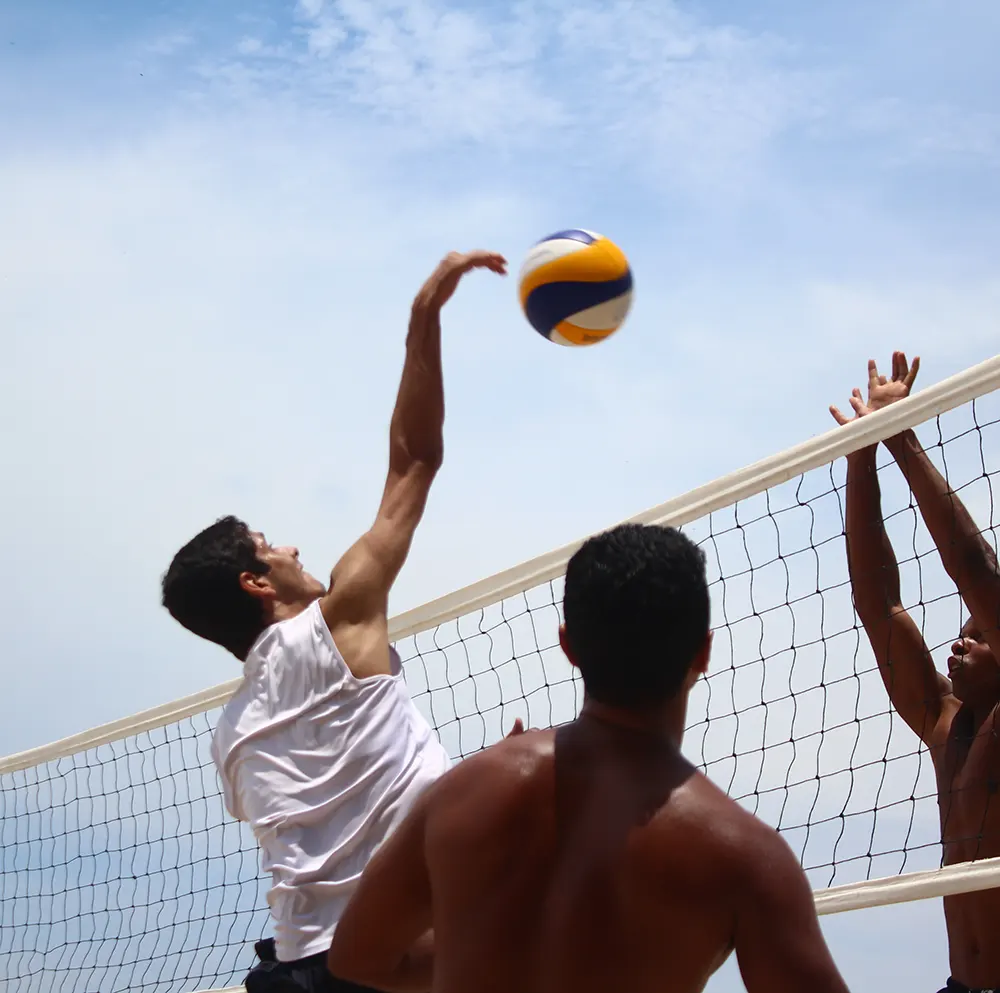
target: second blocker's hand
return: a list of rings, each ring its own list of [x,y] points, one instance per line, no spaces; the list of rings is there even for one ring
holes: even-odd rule
[[[830,406],[830,412],[839,425],[845,425],[908,396],[919,370],[920,358],[915,357],[911,366],[907,361],[905,354],[898,351],[893,353],[891,379],[879,374],[875,360],[869,360],[868,365],[869,380],[867,401],[863,400],[861,389],[855,388],[850,399],[850,404],[856,415],[852,418],[847,417],[835,406]]]

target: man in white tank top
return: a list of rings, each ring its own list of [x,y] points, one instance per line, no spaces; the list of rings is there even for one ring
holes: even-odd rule
[[[230,650],[244,665],[244,679],[218,721],[212,749],[230,814],[250,824],[261,848],[263,869],[273,878],[268,898],[276,939],[257,943],[261,962],[246,978],[248,992],[359,989],[329,976],[324,963],[337,922],[369,859],[409,810],[420,793],[449,768],[448,754],[407,694],[396,652],[388,645],[388,591],[405,560],[431,484],[442,461],[444,408],[440,342],[440,312],[465,273],[481,267],[504,275],[506,260],[494,253],[448,254],[418,293],[412,306],[403,372],[390,428],[389,469],[382,500],[372,527],[338,560],[327,587],[304,571],[295,547],[276,546],[234,517],[222,518],[178,551],[163,579],[163,602],[173,617],[189,630]]]

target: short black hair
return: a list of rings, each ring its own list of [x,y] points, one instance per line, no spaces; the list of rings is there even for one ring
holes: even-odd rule
[[[263,604],[241,587],[241,573],[267,574],[269,566],[257,558],[257,549],[248,526],[235,516],[225,516],[202,531],[177,552],[162,580],[162,602],[172,616],[189,631],[224,647],[243,660],[265,626]]]
[[[567,567],[563,604],[566,636],[589,697],[609,705],[638,709],[663,703],[676,695],[709,633],[710,607],[704,552],[676,528],[625,524],[588,539],[572,557]]]

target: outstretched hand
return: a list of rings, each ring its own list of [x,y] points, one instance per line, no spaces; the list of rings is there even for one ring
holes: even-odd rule
[[[444,306],[454,293],[462,276],[474,269],[485,268],[500,275],[507,275],[507,261],[501,254],[489,251],[476,250],[468,253],[451,252],[443,259],[417,296],[417,301],[439,308]]]
[[[892,379],[879,374],[875,360],[869,360],[868,365],[869,379],[867,401],[863,399],[860,389],[854,387],[850,400],[855,416],[851,418],[847,417],[835,405],[829,408],[832,415],[839,425],[843,425],[891,404],[908,396],[919,369],[920,357],[914,357],[912,365],[908,363],[904,353],[898,351],[893,353],[892,362]]]

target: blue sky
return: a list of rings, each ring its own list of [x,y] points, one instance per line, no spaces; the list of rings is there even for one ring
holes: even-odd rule
[[[385,471],[386,434],[411,296],[444,251],[482,246],[505,251],[515,267],[530,244],[553,229],[580,225],[611,235],[629,255],[637,281],[634,311],[622,332],[600,347],[572,352],[543,342],[518,315],[513,279],[469,278],[445,315],[446,463],[392,605],[401,611],[601,527],[831,427],[826,407],[863,382],[866,361],[899,347],[922,354],[924,386],[994,353],[1000,312],[1000,113],[1000,9],[989,0],[836,4],[615,2],[450,3],[445,0],[360,0],[242,3],[18,3],[0,2],[0,390],[7,478],[0,498],[10,556],[0,586],[11,666],[0,752],[12,753],[234,677],[236,663],[178,630],[157,605],[157,580],[176,547],[217,515],[233,512],[300,548],[306,565],[321,576],[372,517]],[[947,973],[937,906],[879,912],[886,947],[866,954],[867,913],[829,924],[862,985],[905,975],[930,988]]]

